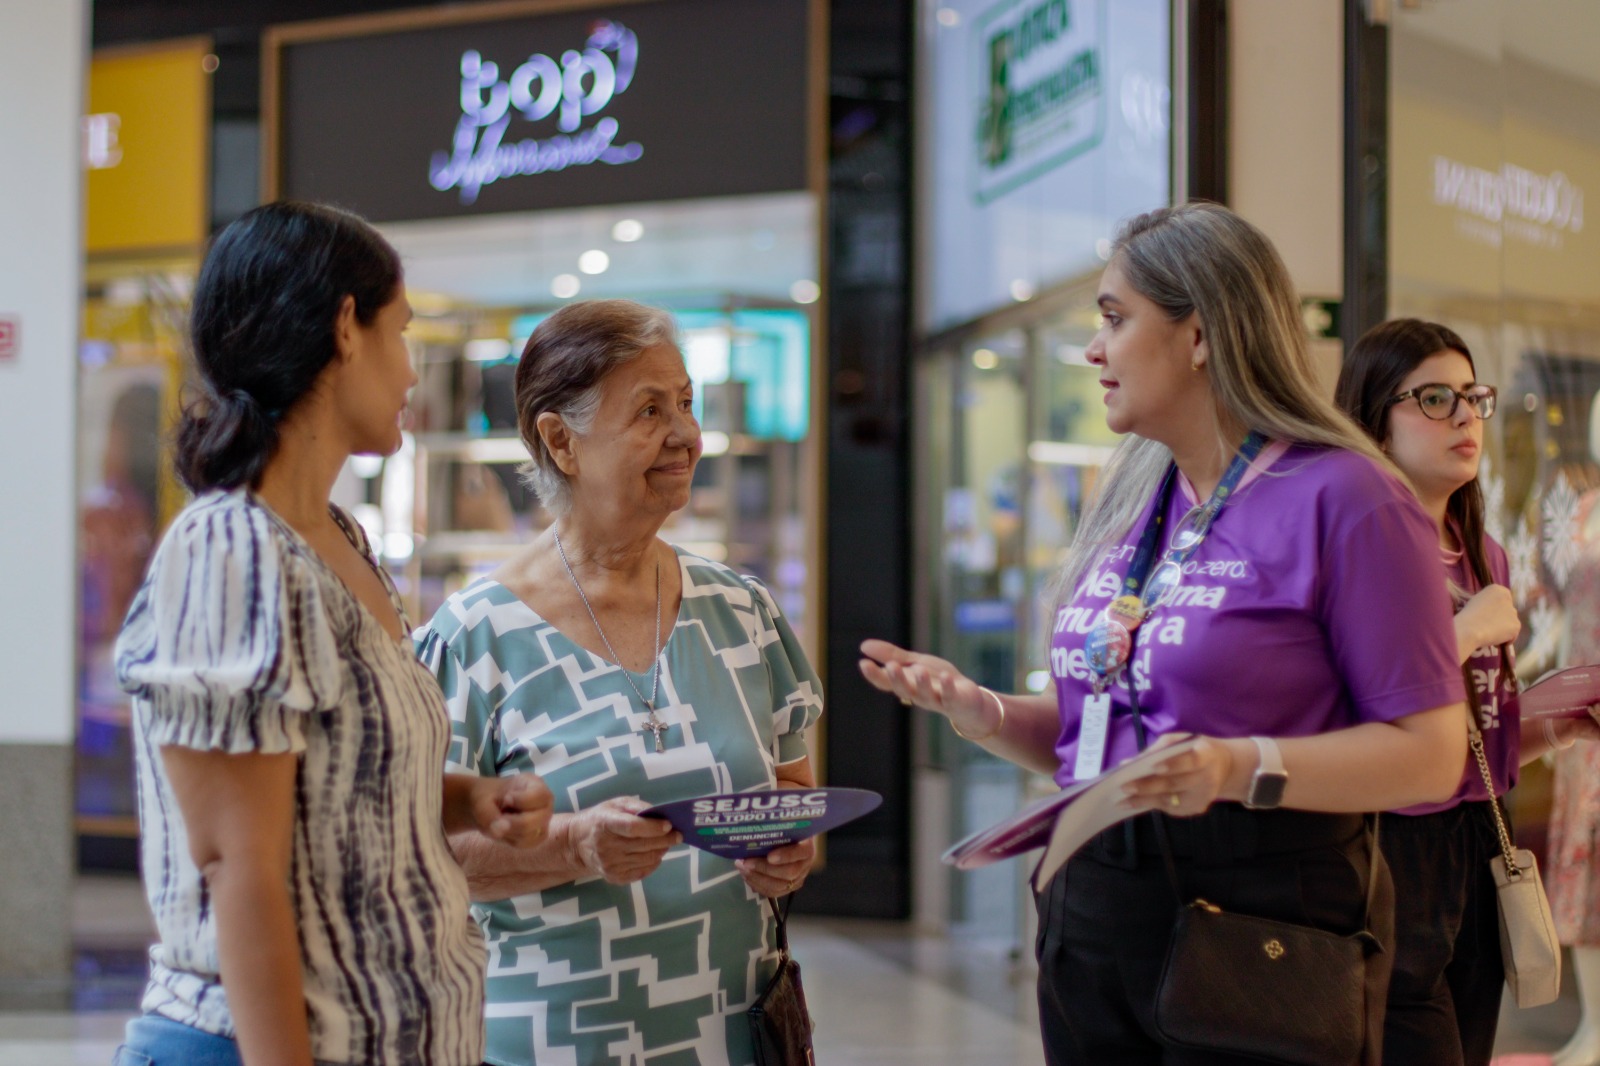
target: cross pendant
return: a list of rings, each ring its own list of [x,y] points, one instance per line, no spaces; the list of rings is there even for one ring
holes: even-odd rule
[[[654,734],[655,740],[655,751],[662,754],[665,750],[663,735],[669,727],[656,716],[652,707],[645,728]]]

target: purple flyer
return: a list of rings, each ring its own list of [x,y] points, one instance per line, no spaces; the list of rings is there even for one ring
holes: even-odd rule
[[[1588,707],[1600,702],[1600,666],[1586,665],[1573,667],[1548,674],[1534,684],[1523,690],[1519,697],[1520,713],[1525,720],[1539,718],[1580,717],[1585,716]]]
[[[802,840],[861,817],[879,807],[883,798],[870,790],[822,787],[806,789],[783,789],[713,795],[656,805],[641,812],[639,816],[665,818],[682,834],[685,843],[730,859],[762,856],[776,848]]]
[[[1010,858],[1047,844],[1060,812],[1093,782],[1077,782],[1061,791],[1030,804],[1003,821],[971,835],[958,842],[946,851],[942,857],[943,861],[960,869],[973,869]]]

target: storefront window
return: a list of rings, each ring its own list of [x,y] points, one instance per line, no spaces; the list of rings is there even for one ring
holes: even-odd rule
[[[1055,310],[1024,326],[977,330],[937,350],[921,366],[918,413],[921,499],[919,542],[937,579],[920,641],[984,686],[1010,692],[1051,692],[1048,664],[1052,584],[1088,495],[1117,438],[1105,426],[1098,371],[1087,363],[1086,348],[1099,322],[1093,299],[1096,274],[1064,289]],[[964,835],[999,820],[1026,800],[1055,788],[1052,782],[953,737],[947,727],[930,720],[931,750],[952,772],[952,836]],[[1003,864],[958,874],[952,880],[952,914],[968,933],[1017,937],[1026,924],[1025,864]]]
[[[80,581],[75,816],[85,866],[133,869],[136,865],[137,816],[129,705],[112,671],[113,644],[160,535],[185,501],[170,467],[168,443],[178,408],[190,297],[206,232],[211,78],[216,63],[207,41],[194,38],[102,51],[92,58],[83,126],[85,286],[78,380],[78,455]]]
[[[184,501],[171,469],[168,446],[182,372],[180,361],[195,263],[179,259],[169,262],[90,264],[80,358],[78,475],[80,528],[79,689],[75,811],[88,865],[131,867],[137,824],[129,702],[116,680],[112,662],[113,645],[162,531]]]
[[[1509,551],[1512,590],[1524,621],[1516,668],[1526,681],[1557,667],[1590,663],[1600,657],[1600,516],[1593,506],[1600,488],[1600,232],[1585,219],[1585,196],[1600,188],[1600,86],[1590,46],[1600,35],[1600,10],[1582,0],[1527,5],[1509,0],[1460,0],[1397,10],[1390,33],[1389,313],[1439,320],[1457,331],[1472,349],[1479,379],[1500,388],[1500,410],[1487,425],[1483,483],[1490,533]],[[1521,816],[1518,835],[1537,845],[1549,799],[1549,772],[1535,763],[1512,796]]]
[[[1041,323],[1036,335],[1036,373],[1028,449],[1030,490],[1026,552],[1031,615],[1024,655],[1024,686],[1031,691],[1046,691],[1051,685],[1047,653],[1054,607],[1049,592],[1074,534],[1077,520],[1118,438],[1107,427],[1099,372],[1087,363],[1086,348],[1097,330],[1099,316],[1090,291],[1081,287],[1072,306]]]
[[[939,579],[917,633],[919,646],[951,660],[985,685],[1014,692],[1051,690],[1047,653],[1049,605],[1042,600],[1109,446],[1096,375],[1083,360],[1095,323],[1093,288],[1121,219],[1167,204],[1172,191],[1172,5],[1162,0],[1081,0],[1044,4],[1023,0],[943,0],[923,7],[919,22],[919,183],[922,204],[918,324],[929,336],[918,369],[918,555]],[[924,782],[951,795],[945,843],[990,823],[1053,784],[983,753],[935,723],[928,725]],[[949,876],[949,889],[927,893],[927,919],[1026,942],[1026,864],[1012,863]]]
[[[926,643],[979,683],[1002,692],[1018,689],[1019,659],[1029,614],[1024,535],[1029,338],[1023,330],[1016,329],[961,341],[924,363],[918,424],[927,440],[917,449],[926,461],[919,482],[927,493],[925,550],[935,553],[934,625]],[[996,821],[1016,808],[1024,773],[1014,765],[956,738],[929,718],[940,755],[956,764],[950,817],[955,834],[963,835]],[[1016,870],[997,864],[952,879],[954,914],[978,933],[1011,936],[1018,922]]]
[[[481,309],[466,306],[458,290],[436,314],[419,320],[412,332],[419,382],[410,404],[413,429],[400,453],[386,460],[355,458],[337,492],[378,543],[417,619],[427,618],[451,592],[499,565],[550,524],[551,518],[516,473],[527,454],[518,435],[513,376],[524,342],[551,310]],[[687,508],[671,516],[661,534],[684,549],[763,579],[803,640],[813,625],[808,583],[813,578],[808,510],[811,352],[811,319],[806,308],[755,297],[724,296],[718,310],[695,306],[672,309],[691,380],[704,448]],[[637,277],[640,295],[649,301],[649,282]],[[428,306],[433,293],[412,301]]]

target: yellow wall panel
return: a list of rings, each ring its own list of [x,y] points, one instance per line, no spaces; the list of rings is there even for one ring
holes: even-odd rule
[[[203,66],[211,47],[205,40],[186,40],[137,50],[96,53],[91,66],[88,115],[85,119],[87,246],[89,253],[118,252],[199,245],[206,237],[210,101],[210,76]]]

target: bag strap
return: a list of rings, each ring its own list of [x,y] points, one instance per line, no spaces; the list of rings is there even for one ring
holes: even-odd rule
[[[789,959],[789,947],[786,931],[786,920],[791,906],[794,893],[789,893],[783,897],[783,904],[781,912],[776,898],[767,897],[767,903],[776,924],[776,943],[781,959]]]
[[[1189,902],[1184,897],[1174,854],[1164,818],[1159,811],[1147,812],[1151,819],[1169,882],[1180,906]],[[1379,814],[1373,813],[1368,818],[1369,867],[1363,927],[1370,927],[1372,913],[1376,903],[1379,856]],[[1140,708],[1136,680],[1129,669],[1128,690],[1138,749],[1142,752],[1147,748],[1148,739]],[[1126,821],[1128,829],[1130,854],[1134,848],[1134,819]],[[1139,630],[1132,632],[1128,660],[1132,664]],[[1496,819],[1501,828],[1502,842],[1506,841],[1504,825],[1496,805]],[[1516,869],[1508,848],[1507,871]],[[1487,774],[1487,762],[1482,760],[1482,766]],[[1481,739],[1477,747],[1481,757]]]
[[[1467,716],[1470,748],[1488,792],[1489,802],[1506,868],[1506,876],[1514,881],[1522,876],[1515,857],[1515,844],[1496,792],[1491,770],[1488,763],[1482,732],[1469,705]]]

